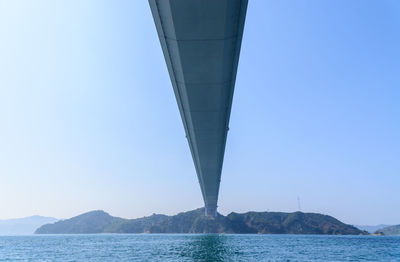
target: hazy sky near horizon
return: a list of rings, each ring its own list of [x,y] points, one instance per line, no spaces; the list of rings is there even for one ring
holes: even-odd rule
[[[203,203],[192,160],[155,27],[147,1],[117,0],[12,0],[0,0],[0,219],[38,214],[60,218],[67,218],[93,209],[102,209],[116,216],[131,218],[158,213],[172,214],[200,207]],[[297,211],[299,197],[302,211],[326,213],[352,224],[400,224],[400,1],[394,0],[289,0],[281,1],[250,0],[248,9],[234,98],[220,191],[219,211],[224,214],[234,211]]]

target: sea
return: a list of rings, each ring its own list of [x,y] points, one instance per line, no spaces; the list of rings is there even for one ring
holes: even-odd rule
[[[315,235],[240,235],[218,234],[100,234],[84,235],[40,235],[18,236],[0,236],[0,261],[102,261],[161,261],[165,262],[174,261],[386,261],[400,261],[400,237],[380,236],[337,236]]]

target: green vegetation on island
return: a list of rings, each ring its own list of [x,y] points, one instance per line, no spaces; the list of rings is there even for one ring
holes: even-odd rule
[[[200,208],[192,211],[185,212],[172,216],[153,214],[152,216],[135,219],[126,219],[113,217],[103,211],[92,211],[66,220],[62,220],[52,224],[47,224],[42,226],[36,230],[35,234],[64,234],[87,233],[221,233],[254,234],[321,234],[344,235],[352,235],[369,234],[365,231],[360,230],[353,226],[345,224],[330,216],[313,213],[293,212],[295,213],[271,212],[249,212],[241,214],[233,212],[226,216],[219,214],[215,217],[208,217],[204,216],[204,209]]]

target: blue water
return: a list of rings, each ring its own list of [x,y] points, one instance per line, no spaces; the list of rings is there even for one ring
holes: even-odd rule
[[[64,235],[0,236],[0,261],[166,261],[301,261],[400,261],[400,237],[362,236],[330,236],[296,235],[164,235],[129,234],[122,235],[112,234],[108,235]]]

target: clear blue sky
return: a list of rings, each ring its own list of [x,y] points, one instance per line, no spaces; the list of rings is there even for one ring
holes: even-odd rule
[[[203,206],[201,195],[179,113],[155,28],[147,1],[117,0],[0,0],[0,219],[36,214],[66,218],[94,209],[103,209],[114,215],[131,218],[158,213],[171,214]],[[297,197],[301,197],[301,211],[326,213],[352,224],[400,223],[400,0],[296,0],[276,1],[250,0],[242,46],[220,192],[219,211],[224,214],[233,211],[241,212],[250,210],[293,211],[298,210]]]

